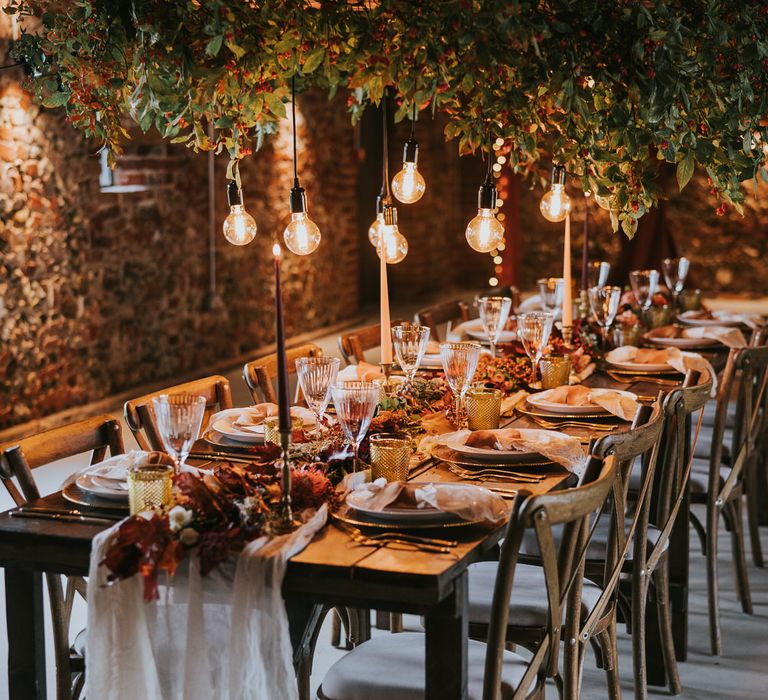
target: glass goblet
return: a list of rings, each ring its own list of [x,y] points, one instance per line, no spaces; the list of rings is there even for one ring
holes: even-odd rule
[[[380,387],[371,382],[355,381],[349,381],[333,385],[331,391],[337,416],[343,431],[353,450],[353,470],[357,472],[359,447],[367,432],[379,401]]]
[[[428,327],[414,324],[403,324],[401,325],[393,326],[391,330],[393,346],[398,363],[405,374],[407,383],[411,385],[426,349],[431,331]]]
[[[528,356],[531,360],[533,372],[533,378],[536,382],[539,361],[548,343],[554,321],[553,313],[548,312],[528,312],[517,315],[518,335]]]
[[[604,363],[606,336],[609,328],[615,319],[619,306],[622,293],[622,288],[615,286],[595,286],[588,289],[588,294],[591,310],[597,322],[601,329],[601,349]]]
[[[541,302],[541,306],[544,311],[552,312],[562,307],[564,290],[564,279],[553,277],[551,278],[542,278],[537,281]]]
[[[296,360],[297,375],[300,387],[308,407],[316,414],[318,428],[330,401],[330,391],[332,386],[336,381],[340,363],[339,358],[319,356],[321,357],[303,357]]]
[[[206,406],[206,400],[204,396],[184,394],[163,394],[152,398],[152,405],[159,435],[167,453],[174,459],[177,471],[182,471],[190,451],[194,443],[198,438]]]
[[[611,266],[609,262],[601,261],[590,261],[587,269],[588,285],[587,289],[597,286],[606,286],[610,274]]]
[[[468,342],[459,342],[457,343],[440,343],[440,354],[446,379],[454,396],[455,406],[455,412],[457,428],[462,428],[462,410],[464,397],[474,377],[482,348],[479,344]]]
[[[651,269],[649,270],[635,270],[630,272],[629,276],[632,289],[636,300],[641,309],[644,311],[651,307],[653,295],[657,292],[660,275],[658,270]]]
[[[684,287],[690,265],[689,259],[685,257],[677,258],[665,258],[662,262],[662,269],[666,284],[672,295],[673,299],[673,311],[677,311],[679,303],[679,297]]]
[[[500,335],[507,321],[512,305],[512,301],[509,297],[491,296],[486,296],[478,298],[478,305],[480,318],[485,332],[489,340],[491,355],[496,357],[496,345]]]

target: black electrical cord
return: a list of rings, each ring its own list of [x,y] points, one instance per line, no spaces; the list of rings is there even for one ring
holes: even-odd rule
[[[295,73],[292,77],[291,85],[292,95],[292,116],[293,138],[293,158],[294,180],[294,188],[299,188],[299,182],[297,172],[297,147],[296,124],[296,109],[295,104],[296,100],[295,79]]]

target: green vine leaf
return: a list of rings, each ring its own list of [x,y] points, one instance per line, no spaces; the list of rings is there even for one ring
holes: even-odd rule
[[[679,188],[681,192],[688,183],[693,175],[694,168],[693,151],[688,151],[684,158],[678,162],[676,170],[676,176]]]
[[[206,54],[212,57],[217,56],[222,46],[224,38],[223,35],[217,35],[212,38],[208,43],[206,47]]]
[[[321,64],[325,55],[325,48],[317,48],[308,53],[302,66],[302,74],[308,74],[313,73]]]
[[[47,108],[57,108],[66,105],[70,97],[69,93],[63,92],[54,92],[42,101],[43,106]]]

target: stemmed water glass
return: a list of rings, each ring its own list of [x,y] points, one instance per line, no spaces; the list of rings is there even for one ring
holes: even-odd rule
[[[630,272],[629,276],[631,285],[636,301],[643,311],[647,311],[650,307],[652,303],[652,298],[657,291],[660,276],[658,270],[652,269],[648,270],[635,270]]]
[[[309,408],[315,413],[318,427],[319,427],[330,400],[330,391],[332,386],[336,381],[340,363],[339,358],[319,356],[321,357],[304,357],[296,359],[296,366],[299,384],[305,400]]]
[[[440,353],[445,376],[454,396],[456,424],[459,429],[462,425],[462,417],[463,399],[473,379],[477,366],[482,348],[479,344],[468,342],[460,342],[456,343],[440,343]]]
[[[562,307],[564,290],[564,278],[542,278],[537,281],[541,302],[541,306],[544,311],[552,312]]]
[[[617,314],[622,294],[622,288],[615,286],[595,286],[588,289],[588,294],[591,310],[597,322],[601,329],[601,346],[603,361],[605,357],[605,345],[608,329],[612,324]]]
[[[165,450],[174,460],[177,471],[183,471],[186,460],[194,443],[198,438],[206,406],[206,400],[204,396],[184,394],[164,394],[153,397],[152,404],[158,431]]]
[[[587,273],[588,289],[592,287],[598,287],[606,285],[610,274],[611,266],[609,262],[603,261],[592,261],[588,263]]]
[[[493,296],[485,296],[478,299],[479,314],[484,330],[489,340],[491,355],[496,357],[496,346],[501,332],[504,328],[510,312],[512,303],[511,299],[507,297]]]
[[[689,259],[685,257],[667,258],[662,261],[662,269],[666,284],[673,296],[673,310],[677,312],[679,296],[683,290],[689,269],[690,265]]]
[[[392,327],[391,331],[394,351],[399,365],[405,374],[408,385],[412,385],[413,379],[425,352],[429,339],[430,331],[429,327],[413,324],[403,324]]]
[[[518,315],[517,320],[519,337],[527,354],[531,361],[534,381],[537,375],[539,362],[549,340],[554,320],[552,313],[548,312],[526,312]]]
[[[352,381],[332,385],[331,391],[337,416],[347,439],[353,448],[353,470],[357,471],[359,447],[367,432],[379,401],[380,387],[372,382]]]

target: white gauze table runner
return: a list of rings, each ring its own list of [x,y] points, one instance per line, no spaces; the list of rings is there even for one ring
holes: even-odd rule
[[[140,575],[106,586],[107,569],[100,565],[117,525],[94,538],[89,568],[86,697],[102,700],[212,700],[298,700],[288,622],[281,590],[288,559],[303,550],[328,519],[325,504],[293,533],[269,539],[264,537],[249,543],[234,561],[226,562],[202,578],[198,558],[194,551],[172,578],[160,582],[160,599],[149,603],[143,601],[143,581]]]

